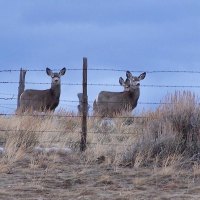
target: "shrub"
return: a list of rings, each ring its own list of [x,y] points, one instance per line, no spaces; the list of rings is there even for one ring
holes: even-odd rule
[[[160,164],[169,157],[176,155],[184,156],[186,160],[188,158],[193,158],[197,159],[200,148],[200,108],[197,99],[194,94],[188,91],[182,92],[175,92],[175,94],[169,95],[165,98],[165,102],[154,112],[143,114],[149,118],[142,121],[143,131],[137,141],[129,148],[125,152],[122,159],[122,163],[125,163],[125,165],[140,166],[145,166],[154,163]]]

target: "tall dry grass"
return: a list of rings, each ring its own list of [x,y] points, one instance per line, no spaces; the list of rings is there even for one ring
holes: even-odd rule
[[[83,153],[79,153],[79,147],[81,127],[81,118],[72,113],[62,112],[45,116],[26,116],[0,117],[0,143],[4,146],[5,151],[0,158],[1,166],[8,166],[12,167],[14,163],[39,149],[42,150],[36,152],[39,157],[31,160],[30,166],[45,166],[44,162],[45,158],[50,158],[49,154],[56,156],[55,147],[58,149],[69,148],[73,151],[69,154],[75,154],[85,163],[93,163],[120,166],[147,167],[163,167],[165,173],[168,173],[177,167],[190,165],[194,163],[198,164],[199,160],[200,140],[199,134],[200,128],[200,108],[198,102],[198,98],[190,92],[176,92],[167,96],[157,110],[143,113],[139,118],[119,117],[104,120],[92,117],[89,117],[88,123],[87,146],[87,150]],[[49,151],[41,151],[46,148]],[[62,152],[67,154],[70,152]],[[51,147],[54,150],[50,151]]]
[[[139,165],[152,165],[165,166],[166,160],[170,161],[169,157],[170,158],[177,158],[172,160],[172,163],[168,162],[167,166],[172,164],[177,165],[183,165],[186,163],[192,163],[199,160],[200,140],[199,134],[200,128],[200,109],[198,99],[195,95],[188,91],[182,92],[176,92],[172,94],[167,95],[163,102],[158,109],[154,112],[144,113],[144,117],[148,117],[146,121],[142,120],[143,126],[143,131],[141,135],[129,150],[125,154],[124,159],[125,163],[129,163],[132,165],[138,165],[138,159],[139,161]]]

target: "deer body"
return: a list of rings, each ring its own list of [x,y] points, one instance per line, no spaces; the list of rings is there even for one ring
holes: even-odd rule
[[[125,82],[121,76],[119,80],[121,86],[125,87],[123,92],[115,92],[101,91],[98,96],[98,97],[94,102],[93,107],[95,114],[99,114],[102,117],[113,117],[114,115],[121,114],[124,112],[131,112],[137,105],[138,100],[140,95],[139,81],[145,78],[146,73],[141,74],[139,77],[133,77],[131,73],[127,70],[127,78]]]
[[[60,81],[60,77],[65,74],[66,69],[64,68],[58,73],[54,73],[48,68],[47,67],[46,71],[49,76],[51,76],[52,80],[51,87],[50,89],[42,90],[38,90],[28,89],[24,91],[21,95],[20,100],[20,110],[21,112],[30,111],[39,111],[43,112],[48,111],[54,111],[57,106],[58,106],[60,97],[61,90]]]

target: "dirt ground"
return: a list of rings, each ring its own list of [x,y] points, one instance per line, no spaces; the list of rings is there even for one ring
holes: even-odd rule
[[[166,169],[153,168],[149,169],[143,168],[134,169],[134,168],[113,167],[113,165],[93,163],[87,163],[77,155],[69,155],[39,156],[30,154],[21,160],[14,163],[6,164],[1,164],[0,171],[0,199],[10,200],[17,199],[47,200],[86,199],[90,200],[99,199],[119,200],[126,199],[157,199],[165,200],[169,199],[182,200],[200,199],[200,174],[198,171],[194,174],[194,170],[178,170],[173,172]]]

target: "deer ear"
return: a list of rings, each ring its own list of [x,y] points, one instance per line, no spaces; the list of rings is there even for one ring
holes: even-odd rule
[[[47,75],[52,76],[52,70],[48,68],[46,68],[46,71]]]
[[[128,79],[132,77],[132,75],[130,71],[128,71],[127,70],[126,75]]]
[[[64,69],[61,69],[59,73],[60,75],[61,76],[65,74],[66,70],[66,68],[62,68]]]
[[[146,72],[143,73],[138,76],[139,81],[140,80],[143,80],[145,78],[146,74]]]
[[[77,94],[79,101],[79,103],[81,103],[83,99],[83,93],[79,93]]]
[[[119,81],[120,85],[124,86],[125,84],[124,80],[121,76],[119,79]]]

